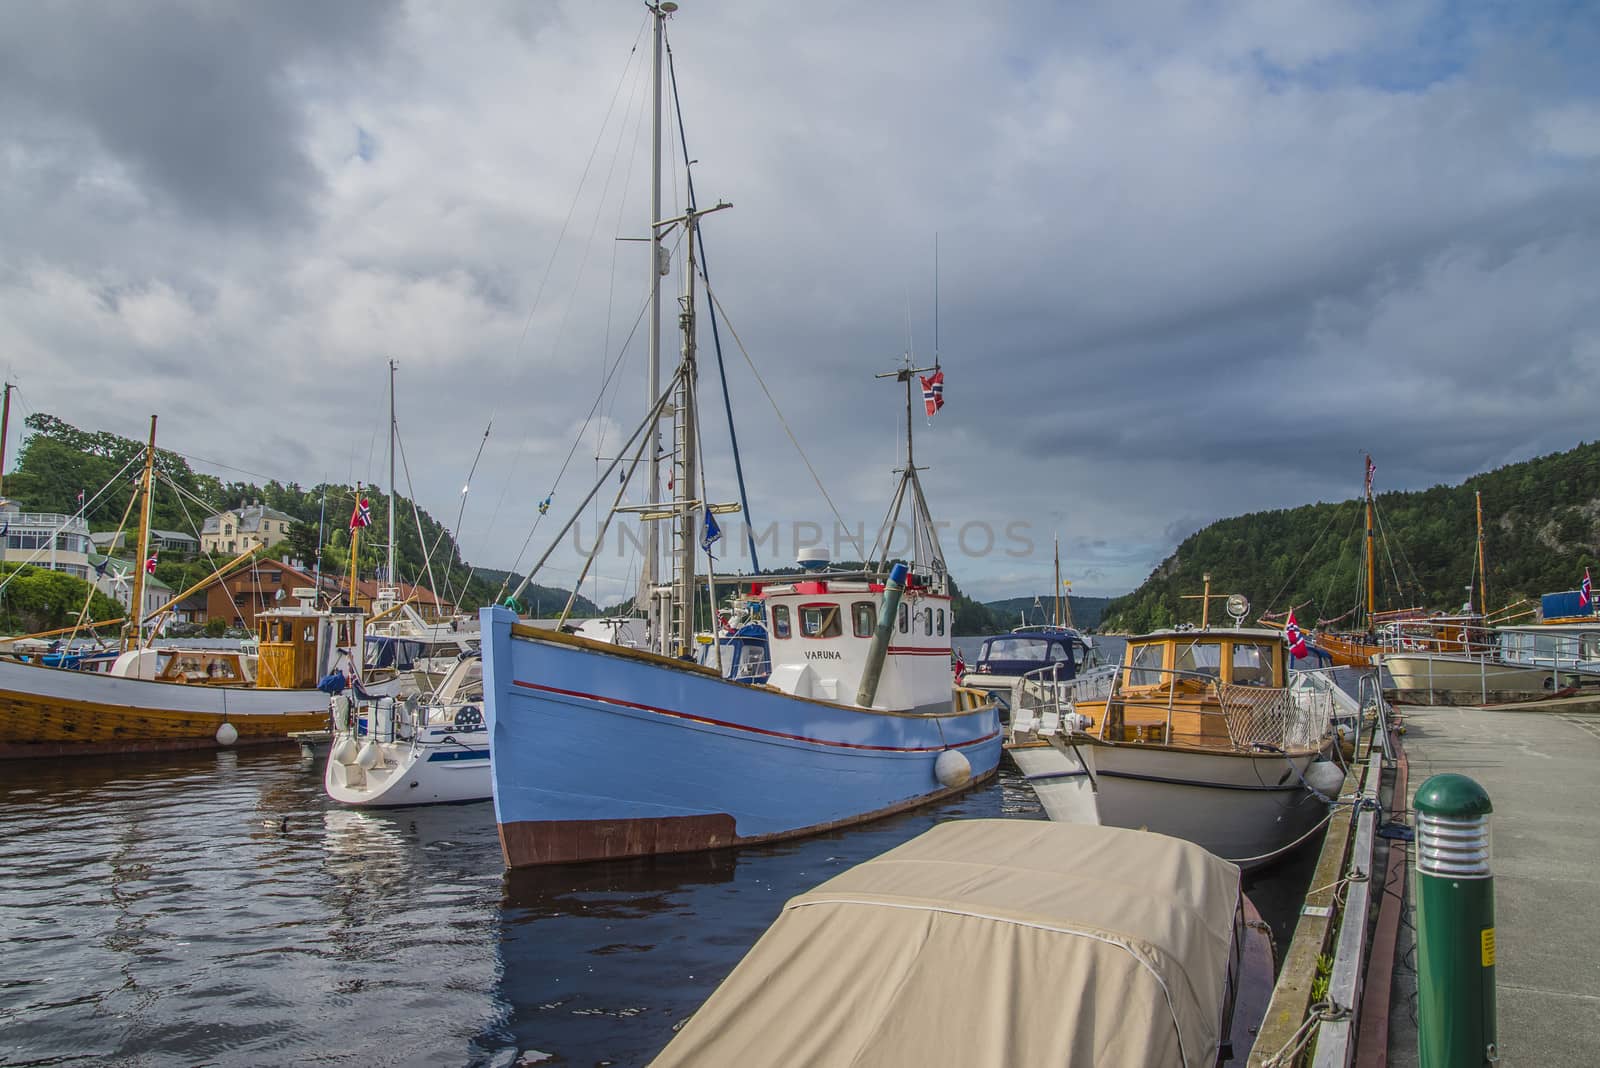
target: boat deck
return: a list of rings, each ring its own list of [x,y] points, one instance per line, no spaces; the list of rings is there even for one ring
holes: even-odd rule
[[[1498,1038],[1504,1064],[1600,1065],[1600,967],[1600,897],[1592,890],[1600,874],[1595,830],[1600,818],[1600,704],[1590,698],[1570,698],[1497,709],[1411,706],[1405,713],[1410,795],[1433,773],[1456,772],[1475,778],[1492,798],[1491,855],[1496,895]],[[1418,1064],[1410,928],[1402,923],[1390,1013],[1389,1065],[1409,1066]],[[1410,908],[1415,908],[1414,880],[1409,880]]]

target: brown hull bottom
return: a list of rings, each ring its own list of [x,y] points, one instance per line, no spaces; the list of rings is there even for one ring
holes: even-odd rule
[[[286,734],[281,736],[241,736],[232,746],[224,747],[214,738],[183,738],[88,742],[0,743],[0,760],[16,759],[119,755],[158,752],[172,752],[287,744],[294,742]]]
[[[328,727],[329,717],[327,711],[229,715],[164,709],[138,708],[9,692],[0,693],[0,759],[104,755],[217,748],[216,731],[226,721],[239,733],[236,745],[286,742],[290,732]]]
[[[872,812],[823,824],[773,834],[741,837],[735,831],[733,817],[728,814],[624,820],[523,821],[497,825],[507,867],[516,868],[709,851],[815,835],[883,818],[957,795],[981,784],[996,773],[992,771],[957,788],[942,790]]]

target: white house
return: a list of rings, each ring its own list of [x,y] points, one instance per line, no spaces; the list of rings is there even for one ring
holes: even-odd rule
[[[270,548],[285,539],[294,520],[292,516],[255,501],[209,517],[204,522],[201,533],[201,550],[206,553],[235,555],[256,547]]]
[[[21,564],[27,563],[88,579],[90,570],[89,555],[92,549],[87,521],[81,514],[35,513],[24,512],[13,502],[0,500],[0,559],[7,563]]]

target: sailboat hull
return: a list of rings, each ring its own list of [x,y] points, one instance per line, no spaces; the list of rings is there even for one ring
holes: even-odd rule
[[[237,745],[287,741],[288,732],[327,726],[327,695],[315,690],[274,690],[177,684],[50,668],[0,660],[0,758],[44,757],[210,748],[218,747],[217,732],[225,721],[238,732]]]
[[[1508,664],[1485,658],[1433,653],[1387,653],[1380,660],[1391,678],[1393,700],[1404,703],[1478,704],[1547,698],[1573,680],[1592,675],[1576,668],[1553,669],[1549,667]]]
[[[496,816],[506,862],[512,867],[707,850],[816,833],[888,815],[965,789],[995,773],[1002,745],[997,713],[992,703],[957,712],[952,703],[913,714],[865,710],[723,680],[715,671],[649,654],[517,625],[504,609],[484,609],[484,679]],[[935,763],[947,749],[964,755],[971,778],[945,786],[935,774]]]

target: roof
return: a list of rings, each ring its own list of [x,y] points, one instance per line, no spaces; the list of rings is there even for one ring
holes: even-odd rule
[[[392,587],[397,589],[401,600],[415,603],[443,606],[449,603],[428,588],[403,582],[380,582],[373,580],[357,580],[357,589],[359,596],[374,600],[381,589]],[[348,589],[348,578],[340,582],[341,588]]]
[[[238,533],[242,534],[258,531],[263,520],[272,520],[290,523],[295,521],[293,516],[265,505],[253,504],[245,505],[209,516],[205,520],[202,528],[203,534],[215,534],[220,531],[221,521],[224,516],[233,516],[238,525]]]
[[[1216,1063],[1239,888],[1239,869],[1191,843],[1148,832],[1030,820],[950,821],[797,897],[653,1064],[871,1064],[875,1065],[1162,1064],[1208,1065]]]

